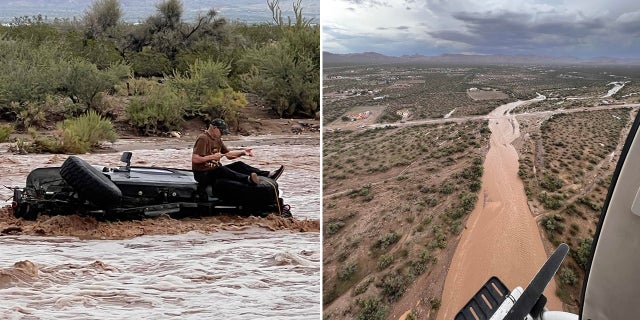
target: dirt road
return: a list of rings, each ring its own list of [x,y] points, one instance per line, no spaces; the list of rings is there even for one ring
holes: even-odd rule
[[[447,274],[438,319],[452,319],[460,309],[490,276],[497,276],[511,289],[517,286],[526,287],[540,267],[547,259],[538,227],[528,207],[522,181],[518,176],[518,155],[511,143],[520,135],[518,121],[508,111],[527,102],[521,101],[500,106],[489,115],[489,127],[492,133],[490,140],[490,147],[484,163],[484,172],[479,200],[468,221]],[[562,304],[555,294],[555,281],[546,286],[545,294],[548,299],[547,307],[553,310],[561,310]]]

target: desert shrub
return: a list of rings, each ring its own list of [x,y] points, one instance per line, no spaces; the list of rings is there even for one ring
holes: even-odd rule
[[[563,182],[559,177],[551,175],[546,174],[543,178],[541,182],[541,187],[549,191],[553,192],[558,190],[563,186]]]
[[[359,300],[358,303],[360,307],[356,320],[382,320],[386,319],[387,313],[387,308],[378,297],[370,297],[363,300]]]
[[[59,123],[58,124],[59,129],[55,136],[47,136],[39,134],[35,129],[31,128],[28,131],[33,140],[18,139],[15,145],[10,147],[10,150],[20,153],[40,153],[44,152],[61,153],[84,153],[96,146],[101,142],[107,140],[113,142],[117,137],[113,126],[109,120],[103,119],[94,110],[77,118],[69,119]]]
[[[562,234],[565,229],[565,225],[561,223],[565,220],[564,219],[561,215],[551,214],[553,215],[548,215],[542,218],[541,220],[541,224],[545,229],[547,232],[549,236],[553,236],[553,232],[554,233]]]
[[[573,256],[581,267],[586,271],[591,255],[591,248],[593,240],[592,238],[585,238],[580,240],[577,250],[573,252]]]
[[[342,228],[344,227],[345,223],[342,221],[331,221],[326,224],[325,228],[327,235],[332,235],[336,233]]]
[[[12,109],[19,110],[16,121],[16,123],[19,129],[26,129],[30,127],[39,127],[43,125],[46,119],[47,114],[45,108],[44,104],[32,103],[25,103],[22,109],[17,102],[12,102]]]
[[[431,256],[428,250],[422,250],[417,260],[411,261],[409,271],[409,275],[412,277],[418,276],[426,271],[428,263],[431,261]]]
[[[430,301],[430,303],[431,309],[436,310],[438,310],[441,306],[441,302],[439,298],[432,298]]]
[[[381,292],[388,301],[393,302],[397,301],[403,294],[406,290],[407,282],[404,277],[398,272],[392,272],[392,273],[385,275],[377,286],[381,288]]]
[[[465,168],[462,172],[462,176],[466,179],[471,180],[476,180],[482,177],[483,172],[483,168],[481,164],[480,165],[476,165],[474,164],[473,166]]]
[[[85,59],[91,63],[96,65],[99,70],[107,69],[110,66],[124,61],[117,49],[112,41],[105,39],[88,39],[74,32],[69,32],[66,39],[67,50],[75,57]]]
[[[73,59],[67,63],[63,71],[63,77],[62,86],[66,95],[70,97],[76,102],[84,103],[88,106],[90,106],[95,96],[100,92],[111,89],[118,83],[127,79],[130,75],[130,69],[128,65],[120,63],[114,64],[104,70],[99,70],[95,64],[83,59]]]
[[[287,24],[282,17],[278,1],[268,2],[273,15],[279,34],[279,40],[270,45],[248,50],[238,64],[243,73],[244,84],[250,91],[261,95],[265,98],[265,102],[281,117],[286,117],[294,115],[315,116],[320,109],[320,85],[319,73],[320,67],[320,53],[319,49],[320,37],[320,31],[318,26],[303,18],[301,2],[294,3],[293,8],[295,16],[293,23],[290,18]]]
[[[453,193],[455,189],[455,186],[450,182],[446,182],[442,184],[440,188],[440,193],[447,195]]]
[[[391,254],[383,254],[379,259],[377,265],[377,269],[379,270],[383,270],[385,269],[393,263],[393,255]]]
[[[83,16],[83,21],[86,27],[86,34],[89,39],[94,39],[107,35],[109,31],[117,25],[123,14],[120,4],[118,0],[95,0],[87,11],[86,10]]]
[[[132,98],[130,103],[126,110],[130,123],[137,128],[140,133],[147,135],[155,135],[160,133],[179,129],[183,121],[183,109],[186,103],[186,99],[172,88],[167,86],[160,86],[154,89],[152,93],[146,96]]]
[[[476,194],[468,193],[463,193],[459,195],[460,202],[460,206],[464,212],[465,214],[471,212],[474,208],[478,198]]]
[[[162,85],[156,80],[152,78],[137,78],[131,77],[127,82],[116,85],[116,90],[120,95],[127,96],[143,96],[152,94],[157,88],[157,87]]]
[[[83,153],[87,152],[93,147],[97,146],[103,141],[108,141],[113,142],[118,138],[112,123],[108,120],[104,119],[94,111],[89,111],[86,114],[74,119],[65,120],[61,125],[62,133],[62,150],[68,153]]]
[[[383,238],[379,239],[374,243],[374,247],[380,249],[384,250],[393,244],[395,244],[400,238],[401,236],[402,235],[394,231],[385,235]]]
[[[128,60],[130,61],[133,72],[135,76],[145,77],[162,76],[171,72],[171,62],[165,54],[146,49],[141,52],[134,52],[127,55]]]
[[[370,277],[363,282],[357,285],[353,292],[353,295],[356,296],[366,292],[369,286],[373,281],[373,277]]]
[[[13,131],[14,130],[13,126],[9,125],[0,125],[0,142],[5,142],[9,139],[10,135]]]
[[[550,210],[554,210],[558,209],[562,207],[562,203],[561,202],[562,198],[561,196],[556,194],[550,195],[545,192],[543,192],[539,194],[538,199],[543,205],[544,208]]]
[[[232,89],[229,84],[228,74],[231,68],[229,64],[207,60],[205,61],[198,60],[189,66],[189,70],[183,74],[175,72],[173,76],[168,82],[169,85],[185,93],[188,100],[185,110],[187,117],[198,116],[204,116],[214,118],[218,117],[223,118],[230,124],[235,124],[238,110],[246,105],[247,101],[243,94]]]
[[[474,180],[476,181],[472,181],[469,185],[469,190],[473,192],[478,192],[481,188],[482,184],[480,180]]]
[[[354,276],[357,271],[357,264],[353,263],[348,263],[348,264],[339,269],[338,274],[337,276],[339,280],[345,281],[350,280]]]
[[[562,283],[573,286],[577,283],[578,280],[574,272],[571,268],[564,267],[562,268],[561,268],[558,274]]]
[[[577,201],[587,206],[593,210],[594,211],[598,212],[602,210],[602,206],[599,204],[595,203],[585,196],[586,197],[580,197]]]
[[[35,101],[41,100],[48,94],[54,93],[60,88],[63,81],[62,71],[65,65],[65,55],[59,43],[51,41],[45,41],[38,43],[34,43],[27,41],[15,41],[4,36],[0,36],[0,51],[2,55],[0,62],[0,103]]]

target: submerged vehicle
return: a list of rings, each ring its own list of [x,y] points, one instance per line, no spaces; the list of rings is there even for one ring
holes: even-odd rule
[[[542,292],[557,271],[569,248],[566,244],[561,244],[543,266],[526,288],[517,287],[511,291],[496,277],[492,277],[469,301],[455,317],[455,320],[475,319],[516,320],[528,319],[543,320],[607,320],[636,319],[640,313],[640,304],[635,301],[635,297],[640,297],[640,274],[637,269],[640,264],[640,255],[636,254],[640,243],[640,160],[640,114],[638,114],[629,133],[614,172],[595,235],[592,242],[590,259],[587,266],[582,292],[579,314],[548,310],[544,307],[546,300]]]
[[[139,219],[167,214],[173,217],[200,216],[227,213],[246,215],[265,216],[272,213],[285,217],[291,217],[290,207],[284,204],[278,184],[275,180],[265,177],[259,177],[260,181],[256,186],[225,179],[217,179],[213,186],[204,186],[195,181],[192,170],[156,167],[131,166],[132,152],[124,152],[120,160],[125,164],[114,168],[90,164],[76,156],[69,156],[60,167],[35,168],[27,177],[25,188],[13,188],[13,197],[12,208],[15,216],[29,220],[35,220],[39,214],[58,215],[81,213],[94,216],[99,219],[118,220]]]

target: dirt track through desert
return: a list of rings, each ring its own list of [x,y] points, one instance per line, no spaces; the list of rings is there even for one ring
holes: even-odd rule
[[[527,101],[520,101],[499,106],[489,116],[489,125],[491,132],[490,147],[484,163],[484,171],[479,200],[468,221],[447,274],[438,319],[451,319],[491,276],[498,276],[511,290],[517,286],[525,288],[538,270],[547,259],[538,227],[528,207],[523,185],[517,174],[518,168],[518,154],[511,144],[519,135],[519,126],[515,117],[508,112]],[[547,307],[552,310],[561,310],[562,304],[555,295],[556,283],[552,281],[545,290],[545,295],[548,299]]]

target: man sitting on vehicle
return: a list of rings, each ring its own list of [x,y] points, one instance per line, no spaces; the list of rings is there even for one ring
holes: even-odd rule
[[[209,122],[207,130],[198,136],[193,149],[192,158],[192,168],[195,180],[199,183],[212,185],[217,178],[223,178],[255,185],[259,182],[258,176],[264,176],[276,180],[280,177],[284,169],[282,165],[277,169],[271,172],[262,170],[248,165],[241,161],[236,161],[227,165],[222,165],[219,160],[223,157],[230,159],[235,159],[244,156],[253,156],[252,149],[237,150],[229,151],[222,141],[221,136],[229,133],[227,126],[223,119],[217,118]]]

